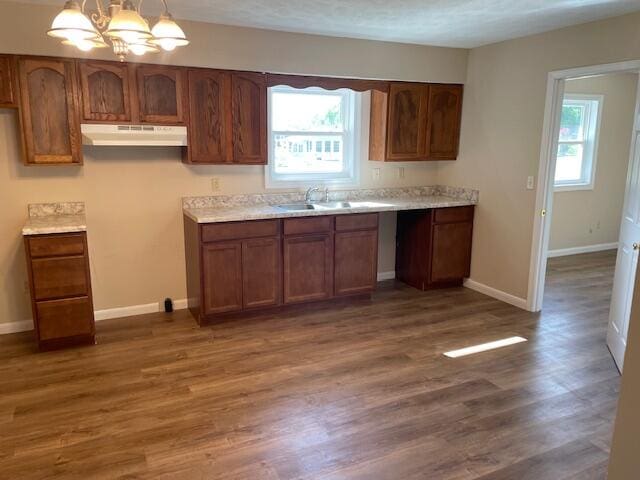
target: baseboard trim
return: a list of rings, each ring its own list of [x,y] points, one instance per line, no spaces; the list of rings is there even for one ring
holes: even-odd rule
[[[547,258],[551,258],[574,255],[587,253],[591,253],[610,250],[617,249],[618,247],[618,242],[612,242],[614,243],[609,243],[592,245],[588,246],[567,248],[563,249],[549,250],[547,254]]]
[[[164,302],[153,303],[99,310],[94,311],[94,314],[96,322],[111,319],[160,312],[164,311]],[[33,330],[33,320],[26,320],[17,322],[0,323],[0,335],[23,332]],[[173,306],[174,310],[187,309],[187,299],[179,299],[173,301]]]
[[[528,311],[528,303],[526,299],[509,294],[505,292],[475,281],[471,279],[468,279],[463,282],[465,287],[496,299],[522,309]]]
[[[377,275],[377,281],[380,282],[382,281],[395,279],[395,271],[390,271],[386,272],[378,272]]]

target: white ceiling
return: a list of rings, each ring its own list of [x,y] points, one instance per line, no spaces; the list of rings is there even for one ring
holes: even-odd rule
[[[604,18],[640,11],[640,0],[371,0],[168,0],[173,17],[222,24],[247,26],[277,30],[422,44],[469,48]],[[156,15],[159,11],[160,0],[146,0],[143,5],[143,14]],[[28,0],[32,3],[63,5],[64,0]],[[87,5],[92,6],[95,0],[88,0]]]

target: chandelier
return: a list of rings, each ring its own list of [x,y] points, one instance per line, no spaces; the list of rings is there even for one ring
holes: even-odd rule
[[[148,21],[140,13],[142,0],[136,8],[131,0],[111,0],[106,11],[102,4],[102,0],[95,0],[97,11],[85,13],[85,5],[87,0],[83,0],[81,4],[76,0],[67,0],[62,11],[55,17],[47,34],[53,37],[62,39],[62,44],[74,46],[85,52],[97,48],[112,47],[114,53],[123,61],[127,54],[142,55],[148,52],[169,51],[189,43],[183,31],[177,24],[169,12],[166,0],[161,0],[165,9],[151,30]]]

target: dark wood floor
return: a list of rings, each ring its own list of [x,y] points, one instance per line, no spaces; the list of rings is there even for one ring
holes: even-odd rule
[[[155,479],[427,479],[584,480],[605,478],[611,431],[618,395],[619,377],[604,343],[614,258],[610,253],[551,260],[548,295],[544,315],[532,315],[462,287],[425,293],[391,282],[385,283],[370,301],[198,328],[187,312],[148,315],[98,323],[99,346],[36,354],[29,333],[2,337],[0,346],[0,478]],[[524,335],[530,342],[458,359],[445,358],[442,352],[514,335]]]

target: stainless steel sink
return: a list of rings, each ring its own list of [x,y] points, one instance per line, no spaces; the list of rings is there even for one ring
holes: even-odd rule
[[[388,204],[373,202],[368,202],[330,202],[324,203],[302,204],[288,204],[276,205],[276,207],[286,211],[297,211],[320,210],[335,210],[367,207],[371,208],[388,206]]]
[[[298,211],[313,210],[317,210],[322,209],[317,206],[318,205],[312,204],[285,204],[281,205],[277,205],[276,208],[279,208],[283,210],[290,211]]]

